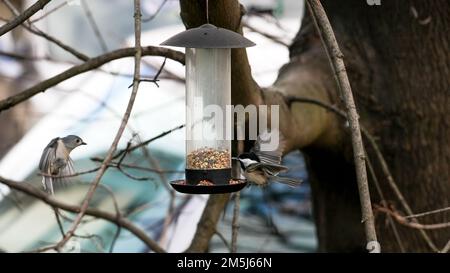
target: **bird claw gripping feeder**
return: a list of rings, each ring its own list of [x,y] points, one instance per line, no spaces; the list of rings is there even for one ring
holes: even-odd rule
[[[180,33],[166,40],[162,45],[186,48],[186,159],[185,180],[172,181],[171,185],[179,192],[203,194],[232,192],[242,189],[246,184],[246,180],[232,179],[231,174],[231,139],[232,113],[226,109],[231,109],[231,49],[248,47],[256,45],[238,33],[222,28],[217,27],[208,23],[196,28],[190,29]]]

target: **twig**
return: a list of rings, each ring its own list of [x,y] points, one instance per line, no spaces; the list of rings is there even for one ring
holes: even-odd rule
[[[122,228],[118,225],[117,224],[117,229],[112,241],[111,245],[110,246],[109,252],[112,253],[113,251],[118,238],[119,238]]]
[[[375,140],[374,137],[365,130],[364,129],[365,137],[369,142],[377,158],[377,161],[380,163],[381,169],[385,176],[389,186],[393,191],[405,211],[409,215],[413,215],[412,210],[397,185],[391,173],[382,153]],[[433,252],[438,252],[439,250],[429,236],[426,230],[420,229],[419,231],[422,237],[427,244]],[[415,217],[411,219],[416,221]]]
[[[217,230],[216,229],[215,233],[222,241],[226,247],[229,251],[231,254],[232,252],[232,247],[231,249],[230,245],[223,234]]]
[[[184,171],[176,170],[160,170],[155,168],[151,168],[140,166],[129,164],[123,163],[121,164],[124,168],[125,167],[133,169],[142,170],[149,172],[160,173],[184,173]],[[101,159],[97,158],[92,158],[93,161],[101,161]],[[112,161],[111,165],[112,167],[116,167],[116,163]]]
[[[159,6],[155,12],[150,16],[146,18],[143,18],[142,21],[143,22],[145,23],[151,21],[157,16],[164,6],[168,0],[164,0]]]
[[[380,185],[374,169],[369,157],[368,156],[366,152],[366,160],[368,169],[371,176],[376,189],[381,200],[382,204],[386,202],[385,200],[386,200]],[[399,247],[401,252],[405,254],[405,248],[403,244],[396,226],[392,216],[388,214],[387,217],[388,222],[392,229],[394,236]]]
[[[441,253],[448,253],[450,250],[450,240],[449,240],[444,247],[440,252]]]
[[[71,227],[62,240],[57,245],[57,249],[61,248],[71,238],[81,221],[87,209],[97,187],[100,182],[103,175],[106,171],[116,149],[127,123],[131,113],[137,93],[139,84],[138,81],[140,77],[140,61],[142,54],[142,50],[140,42],[141,28],[141,23],[140,0],[134,0],[135,36],[135,59],[134,76],[133,80],[135,83],[130,97],[129,102],[120,126],[104,160],[81,206],[81,209]]]
[[[28,56],[20,54],[13,52],[9,52],[0,50],[0,55],[16,59],[22,61],[48,61],[56,63],[75,64],[75,63],[67,61],[59,60],[54,59],[48,56],[41,56],[43,57],[35,56]],[[110,72],[104,71],[108,73]]]
[[[177,130],[181,129],[185,127],[185,124],[182,124],[160,134],[156,136],[145,141],[130,147],[128,150],[124,149],[121,150],[114,155],[113,159],[116,159],[126,152],[128,153],[133,151],[139,148],[147,145],[152,142],[169,134]]]
[[[340,50],[330,23],[324,10],[319,0],[308,0],[307,3],[323,42],[333,69],[338,80],[338,85],[344,100],[351,132],[352,145],[355,164],[358,187],[360,197],[362,216],[362,220],[364,224],[367,243],[366,249],[373,253],[380,253],[380,245],[377,238],[369,191],[365,161],[365,156],[361,133],[358,119],[358,115],[354,101],[350,85],[343,60],[343,55]]]
[[[332,112],[340,116],[346,120],[347,120],[347,114],[342,110],[336,107],[337,106],[330,105],[315,99],[306,98],[302,97],[290,96],[285,96],[285,100],[287,105],[290,107],[294,102],[305,103],[314,104]]]
[[[447,208],[443,208],[434,210],[421,213],[419,213],[412,215],[405,216],[405,218],[416,218],[425,216],[433,214],[445,212],[450,210],[450,207],[445,207]]]
[[[443,223],[429,224],[421,224],[416,222],[412,222],[408,221],[405,217],[396,212],[384,207],[378,206],[377,205],[376,210],[382,212],[392,215],[397,222],[405,226],[416,229],[425,229],[430,230],[448,228],[450,227],[450,222]]]
[[[99,184],[99,186],[98,187],[106,191],[110,196],[113,203],[113,204],[116,214],[116,215],[119,219],[122,215],[120,211],[119,205],[116,197],[112,189],[108,186],[104,184]],[[85,184],[87,184],[86,182]]]
[[[169,228],[171,222],[172,222],[175,210],[175,207],[176,195],[174,190],[169,189],[169,193],[170,197],[169,204],[167,208],[167,211],[166,216],[164,220],[162,229],[159,238],[158,242],[161,244],[165,241],[168,228]],[[163,183],[167,183],[164,180]]]
[[[0,36],[8,32],[24,22],[25,21],[40,10],[52,0],[38,0],[31,6],[22,13],[17,16],[13,19],[0,27]]]
[[[240,202],[240,192],[237,192],[234,197],[235,204],[234,205],[232,223],[232,234],[231,249],[230,253],[236,253],[237,251],[237,239],[239,231],[239,222]]]
[[[89,57],[83,53],[82,53],[70,46],[64,43],[58,39],[48,34],[34,26],[30,25],[28,26],[25,22],[22,26],[27,30],[32,33],[43,38],[52,43],[53,43],[62,49],[71,54],[80,60],[85,61],[89,60]]]
[[[68,79],[83,73],[97,68],[108,62],[118,59],[135,55],[136,48],[122,48],[90,59],[84,63],[73,67],[67,70],[37,84],[15,95],[9,97],[0,101],[0,113],[5,110],[10,108],[30,98],[39,93],[44,92],[49,88],[54,86]],[[163,56],[181,63],[184,64],[184,55],[183,53],[165,48],[149,46],[142,48],[142,55],[153,56]]]
[[[145,146],[141,146],[142,153],[144,157],[148,163],[152,168],[156,169],[161,182],[164,187],[168,192],[170,196],[169,204],[167,210],[166,217],[164,218],[163,225],[161,231],[158,236],[158,243],[163,244],[166,238],[167,231],[174,217],[175,213],[175,206],[176,196],[175,192],[172,188],[168,186],[168,182],[166,176],[162,171],[159,163],[148,151]],[[138,135],[138,143],[143,143]],[[164,62],[161,66],[160,71],[164,65]],[[155,79],[157,78],[159,73],[158,72],[156,77],[155,75]]]
[[[59,229],[62,237],[64,237],[65,234],[64,230],[60,217],[58,209],[56,207],[52,207]]]
[[[164,58],[164,60],[162,64],[157,72],[153,78],[154,79],[139,79],[139,83],[142,82],[150,82],[154,83],[158,88],[159,86],[157,82],[159,81],[158,79],[165,65],[166,61],[167,58]],[[127,88],[131,88],[133,86],[133,82],[129,87]]]
[[[129,178],[133,180],[140,181],[144,181],[153,180],[153,178],[149,177],[139,177],[131,174],[122,168],[121,167],[117,169],[124,175]]]
[[[46,173],[40,172],[37,174],[40,176],[56,178],[67,178],[74,177],[78,176],[95,172],[99,170],[100,168],[101,167],[97,167],[86,171],[83,171],[71,174],[63,175],[54,175]]]
[[[112,223],[117,224],[129,231],[146,244],[148,247],[156,252],[165,252],[157,243],[147,236],[145,232],[136,226],[126,218],[121,217],[117,220],[117,215],[107,212],[93,208],[88,208],[86,211],[86,215],[92,216],[97,218],[106,220]],[[49,195],[44,192],[39,190],[24,182],[17,182],[4,178],[0,176],[0,183],[5,185],[11,188],[24,193],[35,198],[40,200],[50,206],[59,208],[66,211],[77,213],[81,210],[81,207],[61,202],[55,199]]]
[[[261,30],[259,30],[245,22],[243,26],[247,28],[251,31],[259,34],[273,41],[274,42],[284,46],[286,47],[290,46],[288,44],[280,39],[281,38],[267,32],[265,32]]]
[[[77,58],[84,61],[86,61],[90,58],[88,56],[78,51],[72,47],[66,44],[54,37],[46,33],[34,26],[31,22],[27,21],[20,25],[23,27],[28,31],[34,34],[43,38],[52,43],[53,43],[62,49],[71,54]],[[20,14],[9,1],[10,0],[3,0],[6,5],[10,10],[13,14],[18,15]]]
[[[69,0],[62,3],[61,3],[44,14],[35,19],[31,20],[30,19],[30,23],[34,23],[39,21],[43,19],[53,13],[65,6],[69,4],[69,2],[73,1],[74,0]]]
[[[81,0],[81,5],[85,13],[89,23],[91,26],[98,41],[103,52],[107,52],[108,50],[107,44],[106,44],[105,40],[102,35],[89,7],[86,1],[85,0]]]
[[[143,181],[148,180],[151,178],[143,177],[137,177],[131,174],[130,174],[122,168],[122,163],[125,158],[127,154],[128,153],[124,153],[120,158],[117,164],[116,163],[116,168],[123,174],[128,177],[134,180]],[[131,140],[127,143],[126,150],[131,146]]]

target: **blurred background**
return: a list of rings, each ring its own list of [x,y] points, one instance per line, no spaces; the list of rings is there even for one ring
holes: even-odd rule
[[[37,175],[37,166],[43,149],[52,138],[72,134],[78,135],[89,144],[72,152],[77,172],[92,170],[101,164],[96,159],[104,157],[118,127],[129,97],[134,63],[133,57],[111,62],[93,71],[79,75],[35,96],[19,106],[0,114],[0,176],[19,181],[27,181],[41,188],[41,177]],[[122,213],[144,230],[170,252],[184,251],[192,238],[208,196],[174,193],[167,182],[183,178],[185,160],[184,129],[177,129],[140,150],[129,154],[123,162],[129,166],[126,172],[111,167],[102,179],[102,186],[97,190],[92,205],[111,212],[118,206]],[[315,252],[317,244],[314,225],[311,218],[310,190],[304,160],[299,151],[284,156],[283,163],[291,169],[286,175],[304,179],[303,186],[294,189],[277,183],[266,188],[248,187],[241,192],[241,210],[238,252]],[[111,0],[69,1],[55,0],[30,19],[32,31],[42,31],[89,56],[96,56],[115,49],[133,46],[133,1]],[[303,11],[303,1],[291,0],[249,0],[240,2],[248,9],[244,19],[244,34],[258,45],[247,50],[254,78],[262,88],[273,83],[281,66],[289,60],[288,46],[299,28]],[[64,50],[22,26],[0,37],[0,100],[12,95],[81,62]],[[136,144],[184,124],[184,67],[168,59],[157,86],[151,83],[142,82],[129,123],[118,148],[125,148],[128,142]],[[46,205],[0,184],[0,250],[11,252],[29,251],[58,241],[61,236],[52,210]],[[147,252],[145,245],[131,234],[105,221],[86,217],[73,240],[80,244],[82,252]],[[142,45],[156,45],[184,29],[179,14],[179,2],[171,0],[142,0],[143,22]],[[78,176],[71,185],[58,190],[56,198],[76,204],[81,202],[95,173]],[[218,226],[218,236],[214,236],[210,243],[210,252],[229,252],[221,236],[231,241],[231,221],[234,207],[230,201]],[[142,61],[142,78],[152,78],[163,62],[162,58],[144,57]],[[12,17],[10,9],[0,2],[0,19],[4,21]],[[34,1],[9,1],[21,10],[31,5]],[[65,212],[64,227],[69,228],[73,215]]]

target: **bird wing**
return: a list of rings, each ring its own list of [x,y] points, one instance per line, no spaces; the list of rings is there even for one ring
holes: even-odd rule
[[[255,164],[251,164],[246,168],[246,172],[251,172],[259,170],[261,170],[268,174],[268,175],[275,176],[279,174],[277,173],[283,172],[288,170],[288,168],[284,166],[278,164],[260,163],[253,163]]]
[[[266,131],[260,134],[257,139],[251,151],[256,154],[262,163],[269,164],[279,165],[281,163],[281,159],[283,152],[285,144],[285,140],[282,134],[278,130],[270,132]],[[279,133],[279,144],[276,150],[270,151],[263,151],[261,148],[261,144],[268,141],[275,133]]]
[[[44,149],[39,163],[39,169],[43,172],[47,173],[51,163],[55,160],[56,156],[56,154],[57,142],[59,138],[53,138],[49,143]]]
[[[68,186],[68,185],[72,180],[72,179],[71,175],[75,173],[72,159],[69,157],[63,162],[62,163],[63,159],[59,158],[55,160],[56,165],[61,165],[56,167],[58,170],[58,176],[52,178],[52,190],[55,189],[60,189]],[[61,160],[61,164],[57,162]]]
[[[69,157],[68,156],[67,162],[65,166],[61,171],[61,176],[66,176],[71,175],[75,173],[74,169],[73,160]],[[68,178],[67,176],[66,178]]]
[[[277,164],[270,164],[264,163],[262,167],[267,171],[267,173],[273,176],[277,176],[280,172],[284,172],[288,170],[288,168],[284,166]]]

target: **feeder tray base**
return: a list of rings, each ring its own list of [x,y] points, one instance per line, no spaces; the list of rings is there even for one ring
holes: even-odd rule
[[[239,182],[238,183],[225,185],[212,185],[208,186],[196,185],[192,185],[186,184],[186,180],[176,180],[169,183],[176,191],[183,193],[192,194],[220,194],[234,192],[242,190],[247,184],[247,181],[243,179],[232,179]]]

